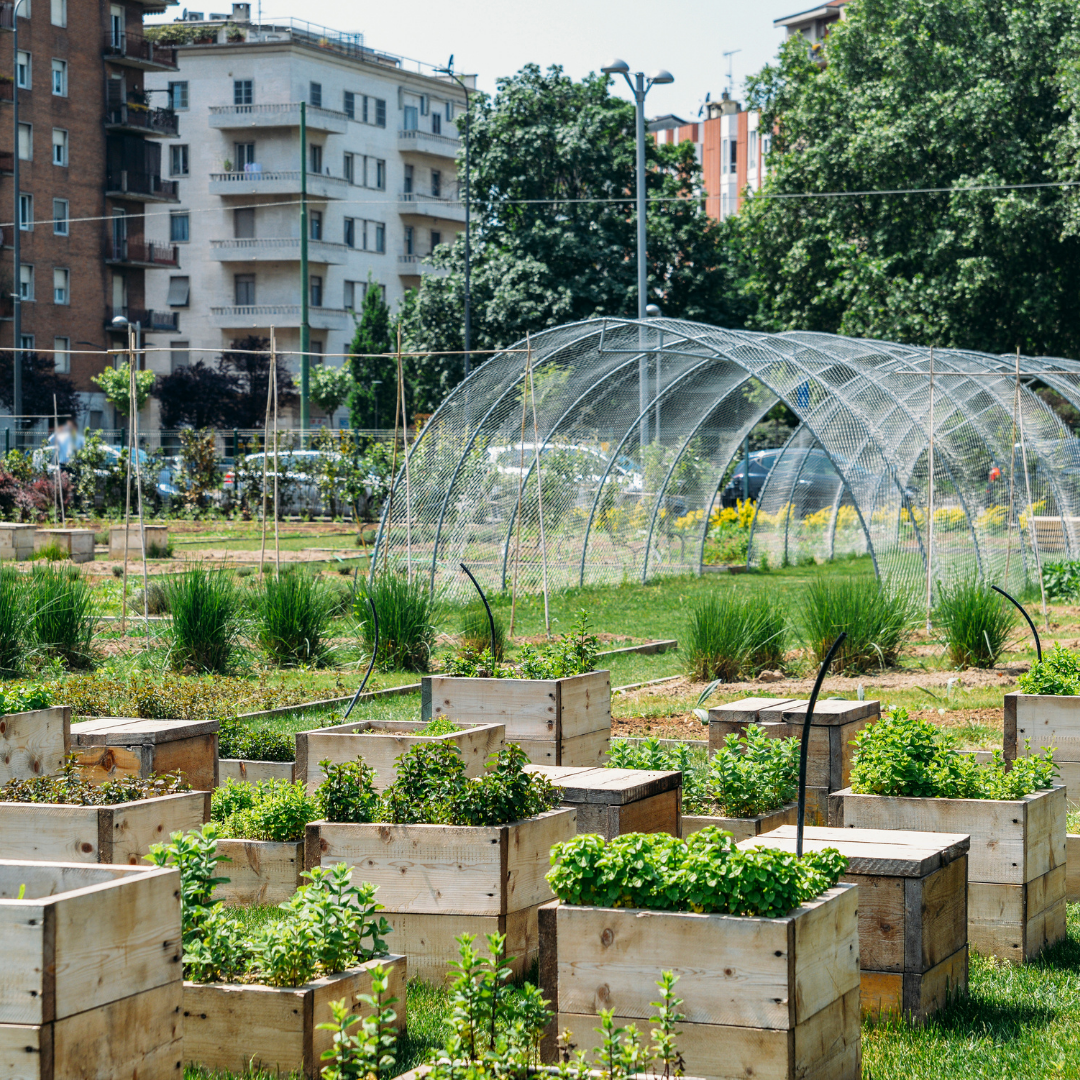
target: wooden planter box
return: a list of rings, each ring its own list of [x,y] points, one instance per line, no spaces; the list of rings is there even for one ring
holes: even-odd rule
[[[1066,902],[1071,903],[1080,902],[1080,835],[1068,834],[1066,838],[1066,865],[1067,869],[1066,884]]]
[[[966,991],[968,974],[967,923],[967,856],[970,840],[966,835],[809,827],[804,832],[804,851],[835,848],[849,860],[848,872],[842,880],[859,886],[859,940],[862,1012],[876,1019],[889,1014],[921,1021],[945,1005],[953,994]],[[797,827],[787,825],[763,836],[743,842],[740,847],[764,847],[796,852]]]
[[[409,957],[409,975],[440,984],[447,976],[447,965],[458,958],[457,936],[466,931],[481,936],[497,931],[507,936],[506,946],[515,974],[525,973],[538,950],[537,908],[554,897],[545,876],[550,868],[550,850],[555,843],[570,839],[576,832],[576,811],[560,808],[530,819],[492,827],[331,823],[324,821],[309,823],[306,832],[305,867],[346,862],[358,879],[378,887],[377,899],[394,930],[393,945]]]
[[[34,532],[34,552],[39,551],[53,544],[59,545],[73,563],[82,563],[94,560],[94,552],[95,534],[93,530],[85,529],[39,529]]]
[[[834,827],[964,834],[971,836],[968,863],[968,942],[976,951],[1020,963],[1031,959],[1047,946],[1063,938],[1066,932],[1065,789],[1061,785],[1014,800],[916,798],[858,795],[846,790],[830,795],[831,816]]]
[[[466,776],[477,777],[483,772],[488,758],[504,747],[504,729],[501,723],[463,724],[457,732],[436,736],[422,736],[424,722],[367,721],[296,733],[295,777],[306,781],[309,792],[313,792],[324,778],[318,762],[325,760],[340,763],[361,758],[376,771],[375,788],[381,792],[396,779],[396,759],[414,746],[424,743],[446,742],[455,746],[464,759]]]
[[[304,868],[304,841],[279,842],[239,839],[218,839],[217,852],[231,861],[220,864],[218,872],[230,880],[216,887],[215,896],[227,903],[243,905],[254,904],[265,905],[282,903],[290,898],[305,881],[301,876]]]
[[[1080,696],[1029,695],[1018,693],[1004,695],[1004,726],[1003,753],[1006,760],[1010,761],[1026,753],[1025,741],[1030,740],[1031,753],[1040,753],[1047,747],[1055,748],[1054,759],[1059,768],[1059,780],[1066,788],[1066,797],[1072,805],[1080,804]]]
[[[217,786],[224,786],[229,779],[241,782],[255,783],[263,780],[276,779],[294,781],[294,762],[276,762],[242,759],[228,759],[218,758],[218,777]]]
[[[651,833],[664,832],[676,837],[680,835],[682,772],[671,771],[531,765],[527,771],[545,776],[563,792],[562,806],[577,809],[577,833],[596,833],[608,839],[631,832]]]
[[[181,1075],[183,1027],[179,874],[177,870],[2,860],[0,864],[0,952],[3,956],[3,987],[0,991],[0,1077],[39,1080],[69,1080],[92,1077],[96,1080],[163,1080]],[[16,899],[24,885],[24,899]]]
[[[444,715],[456,721],[505,724],[505,740],[522,746],[533,764],[572,766],[599,766],[605,763],[610,737],[611,718],[610,701],[610,672],[605,670],[556,680],[496,679],[426,676],[421,681],[423,721]]]
[[[710,708],[708,712],[709,723],[708,756],[712,757],[723,744],[728,734],[742,735],[748,725],[759,723],[760,711],[781,706],[797,700],[789,698],[753,697]]]
[[[92,783],[100,783],[121,775],[129,775],[144,778],[157,774],[180,771],[192,788],[208,792],[218,785],[218,721],[126,718],[95,718],[72,725],[72,744],[83,778]]]
[[[371,1011],[360,1002],[360,995],[372,993],[370,969],[379,962],[389,971],[388,996],[398,997],[396,1027],[403,1032],[406,1022],[406,957],[393,954],[295,988],[280,988],[257,984],[183,983],[184,1043],[183,1062],[200,1065],[212,1072],[228,1072],[248,1076],[249,1066],[286,1076],[297,1073],[307,1078],[319,1077],[322,1068],[321,1053],[333,1046],[333,1031],[318,1030],[318,1024],[334,1022],[328,1003],[346,998],[349,1010],[365,1017]]]
[[[557,1030],[571,1029],[578,1047],[596,1048],[599,1010],[613,1009],[616,1025],[636,1024],[641,1031],[655,1014],[656,980],[665,969],[678,974],[677,994],[682,1000],[679,1045],[687,1073],[713,1080],[753,1077],[757,1080],[790,1080],[814,1077],[853,1080],[860,1076],[861,1050],[858,889],[842,884],[783,917],[774,919],[549,904],[540,911],[540,984],[543,995],[557,1005]]]
[[[0,858],[22,860],[141,865],[152,843],[168,842],[171,832],[200,828],[210,817],[210,792],[185,792],[116,805],[94,806],[0,802]]]
[[[169,531],[167,526],[155,525],[146,525],[145,534],[148,553],[151,545],[163,550],[169,546]],[[110,560],[123,560],[125,555],[125,526],[110,528],[109,555]],[[128,549],[127,554],[129,560],[142,558],[142,540],[139,526],[131,526],[127,542]]]
[[[732,818],[703,815],[683,815],[681,836],[685,838],[693,833],[710,826],[715,826],[725,831],[731,832],[736,842],[755,837],[787,825],[797,825],[797,802],[791,802],[772,812],[751,818]]]
[[[0,523],[0,560],[28,560],[34,550],[34,538],[38,527],[33,524]]]
[[[55,706],[49,708],[19,712],[0,716],[0,785],[14,779],[26,779],[58,772],[70,752],[70,726],[71,708],[66,706]]]

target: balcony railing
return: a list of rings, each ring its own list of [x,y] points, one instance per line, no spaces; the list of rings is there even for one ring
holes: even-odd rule
[[[399,141],[410,145],[403,146],[402,149],[414,148],[418,150],[433,148],[438,148],[438,151],[449,156],[456,156],[461,144],[460,139],[440,134],[414,129],[403,129],[398,132]]]
[[[106,184],[108,191],[154,198],[178,200],[178,182],[162,179],[159,175],[120,169],[122,170],[110,170],[107,175]]]
[[[104,51],[106,59],[125,59],[177,69],[177,56],[175,47],[159,45],[140,35],[125,33],[118,34],[106,33],[104,41]]]
[[[211,173],[209,178],[212,182],[241,184],[254,183],[300,182],[301,176],[300,170],[271,170],[251,169]],[[316,173],[308,171],[307,176],[308,182],[317,181],[335,185],[348,186],[348,182],[345,178],[332,176],[324,173]]]
[[[299,127],[300,104],[295,102],[260,104],[211,106],[209,110],[210,126],[218,128],[275,127]],[[306,122],[308,129],[341,133],[346,132],[349,119],[346,113],[309,105],[306,108]]]
[[[112,261],[167,266],[179,266],[179,248],[174,245],[125,239],[121,241],[110,239],[107,244],[108,259]]]
[[[112,106],[108,111],[107,124],[144,130],[149,133],[170,136],[178,134],[178,118],[176,113],[170,109],[162,108],[147,108],[125,104]],[[0,84],[0,99],[2,95],[2,84]]]
[[[122,308],[106,308],[106,326],[111,325],[112,319],[117,316],[122,316],[126,318],[132,323],[138,322],[143,331],[179,331],[179,312],[139,309],[124,307]]]

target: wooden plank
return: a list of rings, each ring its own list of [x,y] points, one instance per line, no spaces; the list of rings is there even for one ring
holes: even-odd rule
[[[677,837],[681,835],[681,790],[675,789],[622,806],[610,808],[614,819],[615,836],[633,833],[665,833]]]
[[[199,828],[210,819],[210,791],[191,791],[102,808],[112,814],[102,813],[101,822],[110,821],[107,840],[99,845],[103,861],[140,866],[153,843],[167,842],[173,831],[187,832]]]
[[[1031,695],[1014,693],[1005,697],[1015,709],[1015,735],[1013,756],[1024,755],[1026,741],[1030,739],[1030,752],[1037,753],[1048,747],[1055,748],[1055,760],[1080,761],[1080,696]]]
[[[1066,860],[1065,845],[1067,806],[1066,789],[1060,786],[1051,790],[1027,797],[1027,830],[1025,852],[1025,881],[1032,881],[1053,869],[1064,865]]]
[[[0,853],[5,859],[39,861],[67,861],[95,863],[110,860],[100,859],[98,819],[101,808],[50,804],[0,803]]]
[[[99,717],[77,722],[71,731],[74,744],[82,746],[105,745],[127,746],[139,744],[146,745],[158,745],[203,735],[217,734],[220,725],[218,720],[153,719],[133,717]]]
[[[554,844],[571,839],[577,833],[576,812],[573,808],[559,808],[533,818],[506,826],[506,871],[505,904],[502,913],[508,913],[548,902],[554,895],[545,877],[551,868],[550,853]]]
[[[563,740],[559,750],[559,763],[563,765],[580,766],[600,766],[606,764],[610,742],[610,729],[603,729]],[[523,742],[522,746],[527,748],[529,744]]]
[[[0,1023],[0,1075],[7,1080],[54,1080],[53,1045],[53,1025],[17,1025]],[[0,558],[6,557],[0,547]]]
[[[193,790],[211,791],[218,785],[218,733],[194,734],[191,738],[155,744],[151,768],[153,772],[161,774],[180,771]]]
[[[147,776],[152,770],[152,747],[142,746],[127,747],[96,745],[75,747],[74,753],[79,769],[79,777],[92,784],[100,784],[107,780],[126,776],[138,778]]]
[[[571,740],[597,732],[611,733],[611,687],[610,670],[600,670],[558,680],[561,736],[564,746]]]
[[[1016,731],[1017,727],[1017,693],[1004,694],[1003,713],[1003,754],[1006,760],[1012,760],[1016,757],[1017,749]]]
[[[834,1002],[837,997],[859,988],[859,967],[858,888],[852,885],[840,884],[817,900],[806,903],[793,914],[794,938],[794,1023],[801,1024]]]
[[[710,723],[714,721],[744,723],[754,723],[758,721],[761,710],[775,708],[791,703],[795,699],[787,698],[761,697],[751,697],[742,700],[712,707],[708,711],[708,716]]]
[[[425,676],[422,680],[424,709],[430,710],[421,714],[426,721],[444,715],[453,720],[504,724],[506,741],[530,740],[541,741],[557,737],[557,680],[488,679],[440,676]]]
[[[594,767],[538,766],[532,765],[526,770],[547,777],[553,785],[560,788],[566,801],[572,803],[595,803],[623,805],[682,787],[682,773],[677,770],[650,770]]]
[[[710,825],[732,833],[735,842],[753,838],[786,825],[795,825],[797,817],[797,803],[792,802],[771,813],[750,818],[730,818],[715,816],[683,814],[681,818],[681,835],[684,839],[693,833]]]
[[[123,867],[97,864],[45,862],[29,862],[17,860],[0,860],[0,899],[16,899],[21,888],[25,888],[24,899],[41,899],[93,885],[125,878],[133,874],[144,874],[149,867]]]
[[[876,700],[854,701],[831,699],[820,699],[816,702],[812,726],[843,725],[853,721],[869,718],[874,720],[880,716],[880,702]],[[799,724],[804,723],[809,701],[799,700],[764,711],[760,720],[776,719]],[[775,712],[781,714],[774,717]]]
[[[911,972],[922,973],[936,967],[963,947],[967,940],[968,898],[967,887],[968,871],[967,856],[962,854],[919,882],[909,878],[906,884],[909,910],[913,910],[917,906],[920,913],[921,930],[920,939],[910,938],[905,968]]]
[[[474,916],[457,914],[451,915],[383,911],[379,914],[386,918],[392,929],[387,941],[408,956],[408,976],[441,987],[454,977],[448,965],[459,958],[457,938],[464,933],[474,934],[476,947],[486,956],[486,934],[506,932],[506,917],[496,915]],[[526,963],[523,957],[510,965],[517,976],[525,973]]]
[[[904,1000],[904,975],[902,971],[875,971],[863,966],[860,979],[860,1007],[863,1015],[872,1018],[875,1022],[883,1018],[897,1017],[902,1013]]]
[[[858,886],[858,910],[860,961],[861,967],[883,972],[903,972],[905,968],[905,945],[908,938],[917,936],[917,926],[907,932],[905,918],[905,879],[897,877],[847,874],[841,880]]]
[[[538,927],[538,968],[537,985],[551,1012],[551,1018],[545,1028],[540,1041],[540,1061],[545,1064],[554,1064],[557,1058],[558,1027],[557,1023],[558,995],[558,964],[557,911],[560,903],[556,900],[539,906],[537,913]]]
[[[50,967],[53,951],[53,926],[46,926],[46,903],[39,900],[15,900],[0,903],[0,945],[3,951],[3,962],[0,966],[0,1023],[21,1024],[39,1024],[52,1019],[53,994]]]
[[[830,788],[830,732],[826,727],[811,726],[807,762],[807,786]],[[758,725],[769,738],[792,738],[801,741],[804,729],[799,725],[776,721],[763,721]]]
[[[1040,913],[1025,927],[1025,946],[1030,958],[1036,956],[1044,949],[1065,939],[1067,935],[1067,924],[1066,901],[1062,898],[1056,904]]]
[[[830,727],[830,776],[829,787],[830,791],[848,787],[850,783],[850,778],[855,750],[854,738],[866,727],[874,722],[877,718],[862,718],[837,726]]]
[[[1075,808],[1080,805],[1080,761],[1066,761],[1057,761],[1059,775],[1056,780],[1066,788],[1066,798],[1070,807]]]
[[[553,738],[546,740],[513,740],[524,750],[529,761],[534,765],[539,765],[555,767],[561,758],[560,747]],[[594,761],[593,765],[601,763]]]
[[[58,772],[70,750],[70,732],[71,710],[67,705],[0,715],[0,785],[14,779],[26,779]]]
[[[828,1005],[794,1028],[792,1076],[809,1080],[857,1080],[861,1075],[861,1018],[859,982],[857,978],[855,985],[840,997],[832,1000]]]
[[[239,782],[248,782],[255,783],[262,780],[275,779],[293,781],[294,762],[267,762],[243,759],[219,759],[218,786],[224,786],[229,779]]]
[[[909,972],[904,975],[904,1009],[909,1016],[916,1020],[922,1020],[945,1006],[951,999],[966,993],[968,985],[968,947],[965,942],[953,955],[944,958],[939,963],[923,974]]]
[[[1069,834],[1066,838],[1067,858],[1066,900],[1070,903],[1080,902],[1080,835]]]
[[[218,886],[215,893],[216,897],[230,904],[279,904],[290,898],[302,882],[304,842],[280,842],[225,839],[218,841],[217,852],[231,861],[219,864],[218,873],[228,877],[229,881]]]

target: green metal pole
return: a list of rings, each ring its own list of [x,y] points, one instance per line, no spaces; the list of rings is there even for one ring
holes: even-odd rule
[[[301,320],[300,329],[301,371],[301,404],[300,425],[303,433],[309,428],[310,334],[309,315],[308,224],[307,189],[307,152],[306,101],[300,103],[300,148],[301,184],[300,229]]]

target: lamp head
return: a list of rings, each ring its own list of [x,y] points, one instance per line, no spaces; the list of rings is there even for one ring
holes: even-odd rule
[[[601,67],[601,71],[606,74],[613,75],[623,74],[624,75],[629,73],[629,65],[624,61],[614,57]]]
[[[112,329],[121,330],[127,329],[130,325],[129,321],[125,316],[119,315],[113,318],[111,322]]]
[[[664,85],[674,83],[674,77],[665,69],[659,69],[649,75],[649,82],[654,85]]]
[[[645,309],[647,317],[651,318],[660,317],[662,314],[660,307],[655,304],[648,304]]]

